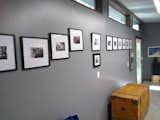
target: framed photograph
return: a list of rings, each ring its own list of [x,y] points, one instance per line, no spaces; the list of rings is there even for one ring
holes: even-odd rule
[[[129,70],[132,71],[133,71],[135,67],[135,63],[136,53],[134,49],[130,49],[129,52]]]
[[[69,58],[69,46],[68,41],[69,43],[68,39],[68,35],[63,34],[51,33],[48,35],[50,36],[51,50],[51,59],[54,60],[65,59]]]
[[[154,46],[152,47],[148,47],[148,57],[153,58],[155,58],[160,57],[160,46]]]
[[[126,39],[123,39],[122,41],[123,45],[122,49],[125,50],[126,48]]]
[[[101,35],[97,33],[91,33],[91,41],[92,47],[92,51],[100,51],[101,49]]]
[[[129,41],[130,40],[126,39],[126,48],[128,51],[129,47]]]
[[[101,57],[99,53],[95,54],[93,54],[93,67],[97,67],[101,66]]]
[[[113,50],[118,50],[118,38],[117,37],[113,37]]]
[[[111,36],[107,36],[107,41],[106,39],[107,43],[106,41],[107,45],[107,51],[112,51],[113,49],[113,44],[112,37]]]
[[[120,38],[118,38],[118,49],[121,50],[122,50],[123,44],[122,39]]]
[[[0,34],[0,72],[4,72],[17,70],[17,66],[16,51],[15,41],[15,37],[14,35],[4,34]]]
[[[129,49],[133,49],[133,44],[132,40],[129,40]]]
[[[45,67],[50,66],[49,54],[48,39],[44,38],[30,37],[21,37],[22,56],[22,65],[24,66],[22,66],[24,70],[29,69]]]
[[[70,47],[70,51],[82,51],[84,49],[83,38],[83,31],[82,30],[69,28],[68,31],[69,31],[69,35],[70,41],[69,39]]]

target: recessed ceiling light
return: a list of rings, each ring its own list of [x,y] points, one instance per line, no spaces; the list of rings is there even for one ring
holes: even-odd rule
[[[160,0],[154,0],[154,3],[159,14],[160,14]]]

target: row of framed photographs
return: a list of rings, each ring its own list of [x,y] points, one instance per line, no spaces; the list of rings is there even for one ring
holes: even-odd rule
[[[69,36],[68,34],[50,33],[49,36],[49,41],[48,38],[30,37],[20,37],[22,60],[22,68],[25,69],[29,69],[36,68],[45,67],[50,65],[50,52],[51,54],[51,59],[54,60],[65,59],[69,58],[69,50],[72,51],[80,51],[84,50],[83,34],[83,30],[69,28],[68,31]],[[8,71],[12,71],[17,69],[16,51],[15,36],[16,35],[6,34],[0,34],[0,72]],[[96,33],[91,33],[91,37],[92,49],[94,51],[100,51],[101,49],[101,35]],[[113,40],[112,42],[112,37],[107,37],[107,50],[111,50],[110,45],[114,47],[115,46],[111,45],[115,41],[113,36]],[[100,59],[100,55],[95,55],[99,57],[99,59]],[[95,63],[96,63],[97,59],[94,59]],[[96,57],[94,58],[98,58],[98,57]]]

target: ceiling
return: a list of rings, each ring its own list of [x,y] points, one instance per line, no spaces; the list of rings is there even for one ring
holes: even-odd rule
[[[154,4],[153,0],[119,0],[121,3],[131,11],[140,19],[144,22],[147,23],[155,23],[159,22],[160,24],[160,13],[159,15]]]

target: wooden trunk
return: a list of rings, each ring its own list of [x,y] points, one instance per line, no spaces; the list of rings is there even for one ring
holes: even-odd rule
[[[149,86],[143,85],[131,84],[129,84],[119,89],[112,93],[112,102],[111,100],[112,108],[112,120],[143,120],[146,112],[148,111],[149,105]]]

